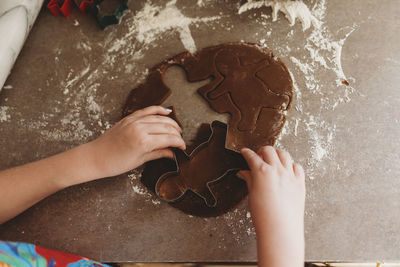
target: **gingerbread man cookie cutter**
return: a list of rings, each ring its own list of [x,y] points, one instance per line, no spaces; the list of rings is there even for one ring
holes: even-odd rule
[[[189,154],[184,151],[178,149],[174,149],[174,158],[176,166],[176,171],[167,172],[160,176],[155,187],[156,193],[158,197],[168,202],[174,202],[179,201],[188,190],[194,193],[201,198],[202,198],[208,207],[215,207],[218,201],[209,185],[216,182],[228,173],[244,169],[249,169],[241,154],[235,151],[225,148],[225,142],[227,130],[227,124],[217,121],[213,121],[210,126],[211,134],[207,140],[199,145]],[[218,166],[218,168],[208,166],[207,170],[204,170],[203,163],[211,160],[221,160],[224,166]],[[203,172],[199,171],[198,169],[203,169]]]
[[[112,14],[102,15],[100,15],[100,10],[99,5],[105,0],[94,0],[94,4],[92,5],[90,10],[93,15],[96,19],[98,23],[103,30],[108,26],[115,24],[119,24],[124,13],[124,11],[128,9],[127,2],[128,4],[128,0],[121,0],[120,4],[116,7]]]

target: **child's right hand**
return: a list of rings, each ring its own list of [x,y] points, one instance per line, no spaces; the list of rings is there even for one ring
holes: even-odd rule
[[[256,153],[249,149],[243,149],[241,152],[250,167],[250,171],[241,170],[238,175],[246,180],[249,193],[249,206],[255,228],[256,229],[259,253],[259,266],[302,266],[304,259],[304,216],[305,194],[305,177],[303,169],[299,164],[293,163],[289,153],[281,150],[276,150],[270,146],[264,146]]]
[[[97,139],[87,144],[90,148],[91,154],[97,173],[95,178],[114,176],[131,170],[139,166],[148,161],[164,157],[173,158],[173,152],[168,148],[175,147],[185,150],[186,146],[184,141],[181,136],[181,129],[175,121],[167,116],[171,111],[159,106],[152,106],[135,112],[121,120]]]

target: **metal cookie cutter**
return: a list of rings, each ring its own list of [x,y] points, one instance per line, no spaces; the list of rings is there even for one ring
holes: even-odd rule
[[[119,23],[124,12],[124,11],[128,9],[128,8],[127,4],[128,0],[122,0],[120,4],[119,4],[111,15],[107,15],[101,16],[100,11],[99,5],[104,1],[102,0],[94,0],[94,4],[91,7],[90,12],[94,15],[100,26],[103,29],[110,25],[117,24]]]
[[[217,199],[210,187],[210,185],[217,182],[229,172],[236,171],[248,168],[247,164],[241,154],[235,151],[225,148],[226,135],[227,131],[227,125],[219,121],[213,121],[211,124],[211,134],[208,140],[202,143],[193,150],[189,155],[185,152],[178,149],[174,149],[174,155],[176,166],[176,171],[164,173],[158,180],[155,187],[156,194],[162,199],[168,202],[176,202],[180,200],[187,191],[191,191],[203,199],[208,207],[215,207],[217,204]]]

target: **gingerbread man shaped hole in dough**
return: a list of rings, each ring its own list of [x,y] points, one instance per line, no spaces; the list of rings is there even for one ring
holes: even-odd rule
[[[283,109],[283,104],[289,101],[288,97],[284,95],[280,95],[270,90],[264,82],[256,75],[258,71],[269,65],[269,62],[265,59],[255,63],[246,65],[241,64],[240,57],[231,50],[227,49],[223,49],[216,54],[215,61],[215,66],[217,70],[224,78],[220,84],[216,86],[214,90],[208,92],[207,96],[211,99],[216,99],[228,93],[233,103],[240,111],[240,117],[237,128],[241,131],[251,131],[255,126],[261,110],[264,107],[279,109]]]

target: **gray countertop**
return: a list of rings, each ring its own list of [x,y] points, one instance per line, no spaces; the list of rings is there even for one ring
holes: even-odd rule
[[[288,120],[277,146],[287,149],[297,161],[305,166],[307,174],[307,191],[305,225],[307,261],[347,261],[400,260],[400,232],[400,121],[400,3],[396,1],[305,1],[321,24],[303,31],[300,22],[291,27],[281,12],[277,21],[272,23],[270,7],[238,14],[238,1],[204,1],[201,7],[195,1],[179,1],[176,5],[170,4],[168,13],[160,3],[152,5],[143,1],[131,1],[130,7],[121,24],[101,31],[92,18],[80,13],[76,7],[69,19],[54,17],[47,11],[41,12],[19,57],[0,95],[0,170],[52,155],[93,139],[118,120],[127,94],[146,76],[147,70],[160,61],[183,51],[190,44],[190,35],[198,49],[225,42],[242,41],[263,43],[286,63],[295,81],[295,97],[292,109],[287,113]],[[245,200],[224,216],[208,219],[189,216],[160,201],[140,184],[138,171],[113,178],[105,179],[69,188],[50,196],[14,219],[0,226],[0,239],[24,241],[108,262],[256,262],[255,235]],[[185,17],[187,24],[170,28],[165,24],[149,32],[145,30],[150,12],[157,17],[166,14],[173,18]],[[186,85],[184,79],[174,72],[177,88]],[[342,85],[342,80],[347,80],[351,86]]]

